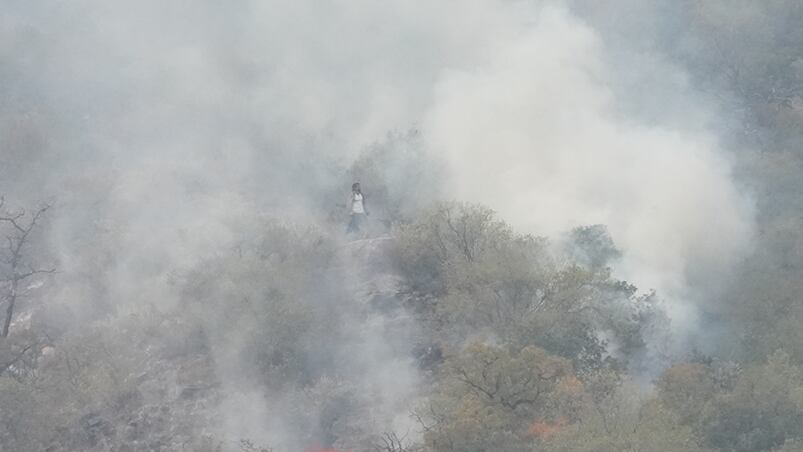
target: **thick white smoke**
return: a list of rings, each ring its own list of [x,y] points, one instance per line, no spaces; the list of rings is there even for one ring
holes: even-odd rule
[[[718,147],[714,134],[641,123],[638,118],[622,117],[616,104],[628,102],[614,94],[611,66],[598,35],[562,8],[534,8],[522,16],[510,16],[508,38],[496,43],[495,50],[471,67],[455,68],[440,74],[431,111],[427,115],[424,133],[434,151],[445,157],[452,172],[451,191],[462,199],[486,203],[499,211],[502,217],[526,231],[553,236],[577,225],[605,223],[624,254],[616,272],[643,289],[655,289],[668,301],[675,331],[684,335],[695,329],[694,289],[689,282],[698,272],[717,277],[745,253],[752,234],[752,206],[732,181],[728,159]],[[632,67],[633,72],[648,73],[659,68]],[[659,78],[675,74],[654,74]]]

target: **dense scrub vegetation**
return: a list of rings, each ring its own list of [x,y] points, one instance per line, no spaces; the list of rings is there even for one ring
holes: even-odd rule
[[[447,202],[422,211],[416,221],[395,228],[389,254],[403,281],[398,296],[424,327],[409,351],[426,377],[421,396],[409,414],[422,433],[415,441],[409,432],[382,431],[369,416],[374,401],[356,374],[370,371],[348,353],[360,347],[359,331],[349,310],[355,309],[342,282],[348,269],[341,265],[337,242],[324,231],[256,221],[254,235],[230,252],[212,258],[173,280],[180,293],[180,302],[168,311],[145,307],[113,322],[43,340],[29,337],[34,328],[18,329],[9,337],[32,348],[10,345],[6,355],[24,357],[3,367],[2,405],[20,408],[3,411],[3,445],[13,450],[52,450],[160,447],[228,448],[208,426],[223,421],[216,408],[227,387],[253,387],[282,409],[282,415],[299,441],[359,449],[390,444],[392,450],[471,451],[768,450],[789,447],[803,434],[803,369],[788,352],[777,351],[746,365],[699,356],[672,365],[655,378],[655,388],[638,379],[653,365],[667,320],[655,295],[637,296],[635,287],[612,278],[604,260],[613,253],[601,227],[582,228],[572,233],[573,245],[553,246],[545,239],[518,234],[483,206]],[[573,258],[577,247],[587,244],[584,263]],[[252,439],[244,438],[239,448],[259,450]]]

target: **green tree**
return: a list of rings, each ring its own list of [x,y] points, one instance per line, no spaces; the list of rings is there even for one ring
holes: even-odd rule
[[[530,424],[537,418],[557,416],[561,401],[560,385],[563,380],[572,377],[570,361],[550,355],[542,349],[533,346],[517,349],[474,343],[457,355],[448,359],[443,368],[439,387],[427,406],[419,411],[418,415],[424,429],[426,446],[434,451],[528,450],[531,441],[527,434]]]
[[[546,450],[558,452],[590,452],[651,451],[689,452],[706,450],[699,445],[691,427],[682,425],[674,414],[659,403],[640,394],[641,390],[635,384],[625,384],[607,397],[589,404],[578,422],[563,429],[533,450]]]
[[[722,450],[743,451],[756,451],[771,450],[782,445],[787,441],[803,437],[803,371],[791,361],[786,353],[779,351],[770,356],[765,364],[749,366],[737,377],[732,390],[718,394],[706,407],[701,418],[699,428],[707,444]]]
[[[515,233],[488,208],[477,205],[448,203],[429,210],[416,222],[400,229],[395,256],[399,267],[413,291],[425,292],[437,300],[432,311],[440,336],[457,347],[465,338],[478,334],[485,334],[518,346],[535,345],[572,360],[580,372],[605,365],[611,359],[606,353],[607,341],[614,341],[622,361],[641,352],[644,347],[642,332],[648,323],[659,317],[654,315],[657,309],[651,297],[635,297],[635,288],[627,283],[612,279],[607,268],[578,266],[569,257],[556,252],[544,239]]]

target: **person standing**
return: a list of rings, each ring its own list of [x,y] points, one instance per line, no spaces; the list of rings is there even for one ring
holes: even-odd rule
[[[359,182],[355,182],[352,186],[350,209],[350,221],[347,229],[347,233],[359,233],[366,217],[369,214],[366,208],[365,199],[361,191],[361,188]]]

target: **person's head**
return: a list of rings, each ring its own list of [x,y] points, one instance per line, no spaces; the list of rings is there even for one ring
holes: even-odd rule
[[[355,193],[359,193],[361,192],[360,183],[358,182],[356,182],[352,184],[352,191]]]

